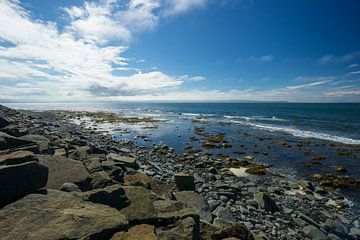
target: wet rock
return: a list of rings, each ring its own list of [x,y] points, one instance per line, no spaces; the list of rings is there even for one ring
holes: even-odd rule
[[[81,192],[80,188],[75,184],[73,183],[64,183],[60,188],[59,190],[61,191],[68,192]]]
[[[25,194],[37,189],[39,189],[45,186],[47,181],[48,175],[48,168],[36,162],[29,162],[21,164],[8,166],[0,166],[0,207],[1,207],[20,197]]]
[[[184,174],[182,173],[178,173],[180,174],[175,174],[174,177],[177,188],[180,191],[194,191],[195,189],[194,176],[192,175]]]
[[[123,164],[127,167],[133,168],[134,169],[138,169],[139,167],[137,163],[136,158],[132,157],[124,156],[122,156],[118,154],[113,153],[109,153],[106,157],[108,160],[111,160],[115,162],[119,162]]]
[[[181,192],[176,192],[175,195],[176,200],[182,203],[186,206],[192,208],[195,212],[196,213],[201,217],[199,218],[208,222],[212,222],[212,217],[209,206],[205,203],[204,197],[197,193],[192,191],[179,191]]]
[[[301,187],[301,189],[312,191],[314,191],[314,187],[311,182],[303,180],[299,180],[297,184]]]
[[[37,161],[33,152],[29,151],[17,151],[5,155],[1,155],[0,158],[0,165],[11,165],[20,164],[32,161]]]
[[[189,217],[187,218],[179,221],[175,223],[169,225],[165,227],[157,228],[156,231],[157,236],[159,240],[172,240],[176,239],[189,240],[199,240],[200,238],[199,229],[198,225],[194,220],[193,218]]]
[[[127,232],[119,232],[114,235],[110,240],[158,240],[157,236],[155,234],[155,227],[151,225],[145,224],[141,224],[130,228]]]
[[[213,224],[218,227],[220,227],[220,228],[229,226],[235,222],[236,222],[236,220],[232,213],[230,212],[228,208],[223,207],[219,207],[214,211],[214,215],[217,217],[214,220]]]
[[[340,188],[352,186],[360,186],[360,180],[358,179],[347,176],[339,176],[329,175],[315,174],[310,177],[311,180],[319,182],[320,186],[324,187],[333,188]]]
[[[273,199],[272,200],[269,196],[262,192],[259,192],[254,194],[254,200],[257,202],[258,206],[266,211],[270,211],[272,212],[279,211],[279,208]]]
[[[117,184],[101,189],[97,189],[90,191],[82,193],[78,196],[81,196],[83,200],[106,205],[115,208],[119,210],[129,205],[129,201],[125,195],[125,193],[121,185]]]
[[[70,193],[53,190],[49,190],[39,193],[33,193],[7,206],[0,210],[0,232],[2,240],[27,240],[50,239],[54,240],[71,239],[108,239],[116,232],[120,231],[126,228],[128,224],[126,217],[108,206],[86,202]]]
[[[36,143],[38,147],[38,150],[40,153],[47,152],[49,147],[50,140],[44,136],[40,135],[31,134],[27,135],[20,137],[20,139]]]
[[[303,230],[304,234],[311,239],[318,240],[326,240],[327,238],[327,237],[324,232],[317,228],[317,227],[310,225],[303,228]]]
[[[52,189],[59,189],[65,183],[74,183],[79,186],[80,189],[85,190],[90,189],[90,176],[87,170],[84,165],[80,162],[67,158],[59,156],[37,155],[40,164],[44,165],[44,166],[48,167],[49,171],[49,175],[47,184],[47,188]]]

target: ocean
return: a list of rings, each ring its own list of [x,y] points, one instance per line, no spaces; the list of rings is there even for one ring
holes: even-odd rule
[[[343,174],[353,177],[360,178],[360,104],[354,103],[315,104],[303,103],[137,103],[104,102],[100,103],[5,103],[6,106],[17,109],[46,110],[61,110],[104,111],[120,113],[128,116],[145,117],[151,117],[162,121],[157,123],[104,125],[97,128],[110,131],[116,140],[132,140],[143,146],[150,146],[155,143],[162,142],[172,147],[179,153],[185,153],[189,146],[195,149],[200,149],[201,145],[197,142],[188,140],[197,135],[194,128],[202,128],[210,134],[223,134],[232,147],[224,149],[201,149],[202,153],[210,153],[216,156],[226,155],[239,158],[245,155],[253,155],[258,162],[272,164],[274,170],[284,173],[288,176],[301,177],[306,178],[315,173],[322,173],[341,174],[334,171],[336,166],[342,166],[349,171]],[[360,197],[360,190],[345,190],[349,197]],[[320,161],[312,161],[316,157],[324,159]],[[149,141],[143,139],[137,136],[145,136]],[[344,150],[347,154],[338,154]]]

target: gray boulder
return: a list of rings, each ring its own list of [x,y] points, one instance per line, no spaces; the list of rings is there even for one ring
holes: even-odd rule
[[[312,225],[309,225],[303,228],[303,230],[304,234],[311,239],[316,240],[323,240],[327,239],[327,237],[324,232],[319,229],[316,227]]]
[[[0,166],[0,207],[1,207],[22,196],[25,194],[37,189],[39,189],[46,186],[48,175],[48,168],[34,161],[21,164],[8,166]]]
[[[174,177],[176,185],[179,191],[194,191],[195,189],[195,187],[194,176],[192,175],[180,173],[179,174],[175,174]]]
[[[156,229],[156,233],[157,237],[158,240],[171,240],[175,239],[190,240],[195,240],[200,239],[199,231],[199,227],[197,223],[195,222],[193,218],[189,217],[187,218],[179,221],[169,225],[165,227],[163,227]]]
[[[258,204],[258,206],[266,211],[270,211],[272,212],[279,211],[279,207],[278,207],[273,199],[272,199],[266,194],[262,192],[257,192],[259,193],[255,193],[254,198],[254,199]]]
[[[138,162],[137,164],[136,158],[132,157],[124,156],[118,154],[112,153],[110,153],[106,156],[107,160],[111,160],[115,162],[118,162],[125,165],[127,167],[133,168],[134,169],[138,169],[139,167]]]
[[[68,192],[81,192],[80,188],[75,184],[73,183],[64,183],[60,188],[59,190],[61,191]]]
[[[204,220],[208,222],[212,222],[212,216],[209,207],[205,201],[203,196],[195,192],[191,191],[179,191],[181,192],[176,192],[175,195],[176,200],[182,203],[186,206],[192,208],[195,212],[199,214],[200,218],[200,219]]]
[[[40,135],[33,134],[30,134],[23,136],[18,139],[20,139],[36,143],[38,147],[38,149],[40,153],[47,152],[49,147],[50,140],[44,136]]]
[[[11,165],[20,164],[32,161],[37,161],[33,152],[27,151],[17,151],[4,155],[0,156],[0,165]]]

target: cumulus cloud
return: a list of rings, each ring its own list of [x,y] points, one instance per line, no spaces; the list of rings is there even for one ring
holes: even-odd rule
[[[205,0],[165,0],[165,8],[163,12],[164,17],[165,16],[169,16],[179,14],[188,11],[189,9],[201,7],[206,6],[204,5],[208,2]]]

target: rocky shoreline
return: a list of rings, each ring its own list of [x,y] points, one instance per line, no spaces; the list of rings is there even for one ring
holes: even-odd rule
[[[155,144],[151,147],[141,147],[129,140],[115,141],[109,134],[72,123],[69,118],[75,117],[75,113],[60,111],[36,112],[26,111],[20,112],[0,106],[0,227],[1,239],[203,239],[360,239],[360,212],[350,206],[348,201],[336,191],[302,180],[293,181],[274,174],[267,174],[267,167],[254,163],[252,156],[231,160],[231,166],[238,168],[250,162],[250,172],[239,174],[221,162],[200,154],[193,155],[190,159],[187,155],[176,154],[172,148],[162,144]],[[215,146],[226,144],[220,135],[209,137],[208,145]],[[122,118],[122,121],[137,122],[136,118]],[[324,179],[332,184],[334,179]],[[118,120],[111,116],[110,121]]]

